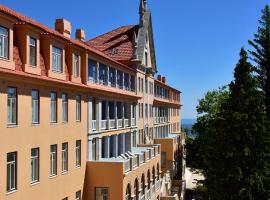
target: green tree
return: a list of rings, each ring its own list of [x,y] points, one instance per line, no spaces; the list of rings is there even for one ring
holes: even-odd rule
[[[195,131],[198,133],[198,137],[191,143],[194,145],[191,153],[195,155],[186,154],[189,156],[194,156],[198,161],[197,165],[193,158],[192,167],[199,168],[205,177],[204,186],[207,199],[216,200],[255,200],[260,199],[265,200],[270,198],[269,193],[269,149],[269,140],[268,136],[269,126],[264,109],[264,100],[260,91],[257,86],[257,80],[253,76],[253,66],[246,60],[248,59],[246,51],[242,49],[240,55],[240,59],[235,69],[234,75],[234,79],[229,86],[229,91],[223,89],[215,92],[207,93],[205,98],[201,100],[197,109],[202,115],[194,126]],[[195,154],[194,149],[199,149]]]
[[[252,51],[248,51],[251,53],[252,59],[257,65],[257,69],[259,84],[260,88],[261,88],[264,95],[265,101],[265,107],[268,118],[270,119],[270,9],[268,5],[266,5],[264,9],[262,11],[262,16],[260,20],[259,21],[259,25],[257,33],[254,35],[254,39],[249,41],[249,44],[254,48]]]

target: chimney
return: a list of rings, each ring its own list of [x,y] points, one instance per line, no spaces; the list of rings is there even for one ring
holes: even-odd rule
[[[76,39],[81,40],[79,41],[84,41],[85,39],[85,31],[82,29],[77,29],[76,32]]]
[[[59,32],[65,36],[69,38],[70,38],[71,34],[71,23],[65,19],[61,18],[63,19],[56,19],[55,24],[55,30]]]
[[[166,76],[162,77],[162,81],[165,85],[166,83],[166,77],[164,77]]]
[[[158,75],[157,78],[158,81],[162,81],[162,76],[160,75]]]

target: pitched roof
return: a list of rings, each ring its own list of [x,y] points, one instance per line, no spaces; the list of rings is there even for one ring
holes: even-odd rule
[[[100,51],[96,48],[94,48],[88,45],[84,42],[74,39],[66,37],[60,33],[55,30],[44,25],[28,17],[24,16],[24,15],[5,6],[1,4],[0,5],[0,12],[6,13],[8,15],[12,16],[18,20],[17,24],[18,23],[24,23],[32,25],[38,28],[43,31],[51,34],[63,39],[64,40],[80,47],[86,49],[91,52],[98,56],[100,56],[109,60],[114,63],[123,66],[121,67],[126,67],[130,68],[130,67],[119,62],[111,57]]]
[[[96,37],[97,38],[92,39],[87,42],[88,45],[95,48],[109,56],[113,59],[125,64],[129,65],[134,55],[134,42],[133,44],[134,37],[134,33],[136,33],[137,34],[139,27],[138,25],[130,25],[126,26],[123,26],[101,35]]]

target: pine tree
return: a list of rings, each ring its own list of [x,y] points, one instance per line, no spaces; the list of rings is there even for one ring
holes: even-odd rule
[[[268,5],[266,5],[264,9],[262,11],[262,16],[260,20],[259,21],[259,25],[257,33],[254,35],[254,39],[249,41],[249,44],[255,49],[252,51],[248,51],[251,53],[253,61],[257,62],[257,70],[259,83],[260,88],[261,88],[264,95],[265,101],[265,107],[268,118],[270,119],[270,9]]]
[[[257,87],[257,80],[253,76],[253,66],[247,61],[248,57],[245,50],[241,48],[240,59],[235,69],[234,75],[234,79],[229,86],[230,90],[230,94],[228,99],[223,105],[223,111],[215,122],[215,126],[220,128],[218,132],[222,139],[221,144],[223,151],[220,156],[219,161],[223,160],[219,170],[222,170],[224,176],[218,180],[217,187],[224,200],[256,200],[260,199],[265,200],[269,199],[269,178],[267,173],[269,168],[268,151],[269,145],[267,136],[269,129],[268,121],[263,107],[264,103],[261,93]]]

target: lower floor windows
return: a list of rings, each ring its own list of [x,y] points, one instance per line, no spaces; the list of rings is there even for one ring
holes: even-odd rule
[[[77,191],[75,196],[76,200],[81,200],[81,191]]]
[[[109,192],[108,188],[95,188],[95,200],[109,200]]]
[[[8,193],[9,192],[13,191],[17,189],[17,152],[7,153],[7,188],[6,188]]]
[[[39,181],[39,148],[35,148],[31,149],[31,183],[34,183]]]

